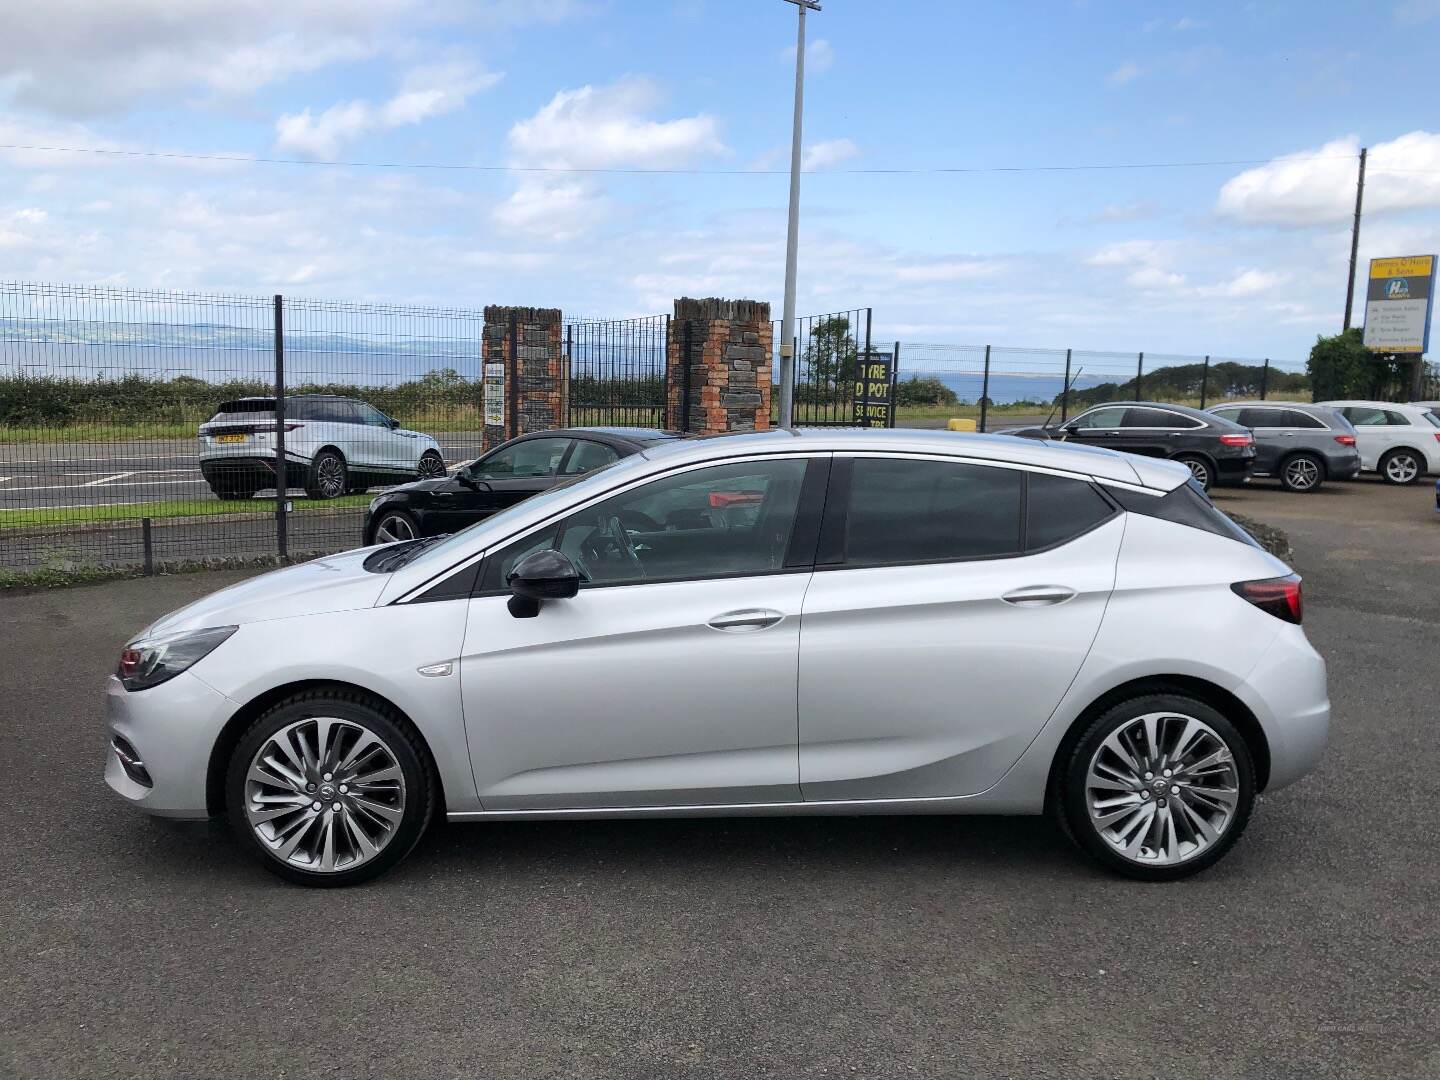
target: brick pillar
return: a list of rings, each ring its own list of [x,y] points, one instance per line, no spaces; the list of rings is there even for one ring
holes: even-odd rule
[[[770,304],[745,300],[679,298],[675,301],[666,366],[667,426],[694,434],[710,434],[769,429],[770,423],[772,380]]]
[[[503,423],[488,422],[497,417],[485,416],[483,445],[486,450],[516,435],[562,426],[565,419],[562,360],[562,312],[558,309],[490,305],[484,309],[484,375],[487,379],[496,373],[493,365],[499,364],[504,390]]]

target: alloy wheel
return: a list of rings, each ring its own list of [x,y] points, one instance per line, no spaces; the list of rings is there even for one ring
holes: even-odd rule
[[[1212,727],[1197,719],[1174,713],[1149,713],[1125,722],[1103,741],[1090,760],[1084,792],[1090,825],[1120,856],[1139,865],[1172,865],[1193,859],[1217,844],[1232,824],[1240,796],[1239,773],[1231,749]]]
[[[1385,476],[1391,483],[1406,484],[1413,482],[1419,474],[1419,464],[1411,454],[1401,452],[1390,456],[1385,463]]]
[[[1297,491],[1309,490],[1318,484],[1320,480],[1320,470],[1317,464],[1309,458],[1301,457],[1290,462],[1286,465],[1284,474],[1287,485]]]
[[[1204,461],[1197,458],[1190,458],[1185,461],[1195,481],[1208,490],[1210,483],[1210,471],[1208,466]]]
[[[336,455],[326,453],[316,462],[317,486],[324,498],[336,498],[345,492],[345,465]]]
[[[419,475],[421,479],[436,479],[445,477],[447,473],[443,459],[434,454],[426,454],[420,459],[419,468]]]
[[[391,514],[383,517],[376,527],[375,538],[376,543],[384,544],[415,539],[415,530],[409,518],[401,514]]]
[[[244,788],[244,808],[248,823],[263,847],[280,862],[309,872],[334,873],[352,870],[376,857],[391,842],[405,814],[406,788],[401,767],[392,749],[370,729],[354,721],[328,717],[308,717],[284,727],[265,741],[249,763]]]

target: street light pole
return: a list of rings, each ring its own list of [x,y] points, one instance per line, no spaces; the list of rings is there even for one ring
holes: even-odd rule
[[[782,428],[793,426],[793,401],[797,358],[795,354],[795,317],[800,179],[801,164],[805,41],[805,23],[807,10],[821,11],[819,0],[786,0],[796,5],[798,12],[795,83],[784,295],[779,351],[781,368],[779,423]]]

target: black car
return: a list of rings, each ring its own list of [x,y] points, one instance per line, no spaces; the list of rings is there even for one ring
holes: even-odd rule
[[[391,488],[371,502],[363,526],[363,541],[366,546],[454,532],[575,476],[600,468],[655,444],[679,437],[666,431],[640,428],[599,427],[549,430],[527,434],[504,443],[446,477],[418,481]]]
[[[1068,440],[1146,456],[1167,458],[1185,463],[1202,487],[1209,489],[1213,483],[1239,483],[1248,477],[1256,457],[1253,433],[1239,424],[1187,406],[1150,402],[1118,402],[1095,406],[1059,425],[1014,429],[1003,433],[1030,438]]]

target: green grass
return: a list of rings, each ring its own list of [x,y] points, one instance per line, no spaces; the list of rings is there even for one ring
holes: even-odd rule
[[[0,528],[67,526],[83,524],[137,522],[145,518],[157,521],[179,518],[246,515],[251,516],[273,516],[274,505],[271,499],[240,501],[196,500],[169,500],[123,505],[98,504],[93,506],[46,509],[0,510]],[[374,496],[361,494],[325,500],[292,499],[293,512],[342,509],[366,506]]]

